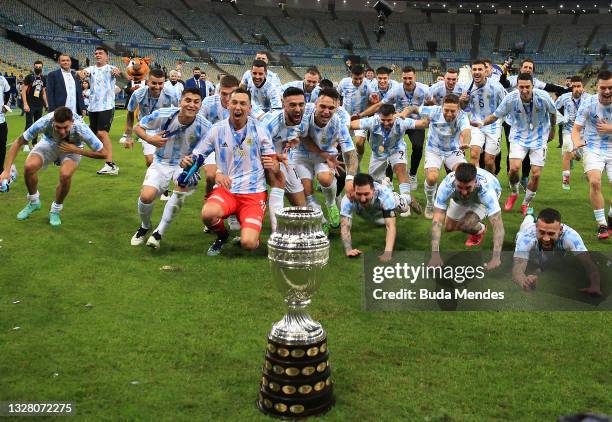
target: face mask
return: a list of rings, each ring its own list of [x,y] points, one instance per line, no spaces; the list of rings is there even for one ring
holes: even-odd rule
[[[38,75],[42,73],[42,68],[34,68],[35,75],[36,74]]]
[[[194,75],[194,79],[196,79],[196,80],[200,78],[200,75]]]

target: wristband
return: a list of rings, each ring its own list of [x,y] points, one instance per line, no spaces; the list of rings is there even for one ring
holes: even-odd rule
[[[353,175],[346,175],[345,177],[345,181],[347,182],[349,181],[353,181],[354,177]]]

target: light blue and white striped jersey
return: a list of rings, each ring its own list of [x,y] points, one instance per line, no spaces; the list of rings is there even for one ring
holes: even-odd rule
[[[483,86],[479,87],[472,81],[464,84],[458,84],[458,96],[467,91],[469,98],[468,105],[464,111],[468,112],[470,120],[481,122],[488,116],[494,113],[506,95],[506,92],[502,85],[488,78]],[[480,128],[483,133],[495,134],[499,130],[501,123],[497,119],[494,123]]]
[[[344,108],[340,107],[339,106],[336,110],[335,114],[339,119],[342,125],[346,126],[348,129],[350,126],[351,117],[349,114]]]
[[[525,104],[521,100],[519,91],[516,90],[507,95],[493,114],[499,118],[503,118],[508,117],[512,124],[509,137],[509,141],[526,148],[542,148],[546,145],[551,127],[550,122],[550,114],[556,114],[557,110],[549,94],[541,89],[534,89],[531,103]]]
[[[282,85],[281,81],[279,77],[276,73],[272,71],[268,68],[267,71],[266,80],[269,80],[271,83],[279,88],[279,91]],[[252,78],[251,71],[250,69],[245,71],[243,75],[241,80],[241,84],[246,85],[247,85],[247,87],[250,80],[252,84]]]
[[[111,72],[117,67],[107,64],[100,67],[92,66],[83,69],[89,73],[90,89],[88,112],[99,112],[114,109],[115,105],[115,89],[116,79]]]
[[[10,86],[7,80],[1,75],[0,76],[0,124],[4,123],[6,121],[5,119],[3,107],[4,105],[4,93],[9,92],[10,90]]]
[[[219,94],[214,94],[216,95],[208,96],[203,99],[201,109],[200,107],[199,113],[204,117],[212,124],[229,117],[229,110],[223,107],[221,102],[221,98]],[[264,113],[259,106],[252,104],[250,116],[256,119]]]
[[[379,115],[377,115],[359,120],[361,130],[370,130],[370,136],[369,140],[373,156],[380,159],[388,157],[399,151],[406,151],[406,144],[403,137],[407,129],[415,129],[415,120],[408,118],[404,119],[400,118],[396,118],[394,123],[389,131],[385,131],[381,123]]]
[[[419,114],[429,118],[430,122],[427,137],[426,149],[437,154],[444,156],[460,149],[460,136],[462,131],[471,127],[466,113],[460,110],[456,118],[449,123],[444,118],[441,106],[421,106],[419,109]]]
[[[262,161],[262,157],[266,155],[275,155],[274,147],[265,127],[258,121],[249,117],[246,126],[239,131],[235,131],[228,118],[214,124],[206,137],[194,150],[194,154],[201,154],[208,158],[211,153],[215,153],[217,167],[225,175],[231,178],[231,192],[235,194],[244,194],[266,192],[266,185],[265,174]]]
[[[612,157],[612,134],[600,134],[597,132],[596,125],[599,120],[609,124],[612,123],[612,103],[606,106],[602,105],[599,101],[598,95],[591,95],[589,98],[582,101],[576,118],[575,123],[583,127],[583,138],[586,143],[586,147],[588,150],[607,157]]]
[[[536,223],[532,222],[517,233],[514,257],[528,260],[532,251],[540,257],[543,252],[537,239],[537,234]],[[587,249],[580,235],[573,229],[565,224],[561,224],[561,233],[559,238],[555,243],[553,247],[553,251],[562,252],[586,252]]]
[[[160,108],[139,121],[139,125],[147,131],[159,132],[164,131],[168,132],[166,136],[168,140],[164,145],[156,149],[154,160],[161,164],[172,166],[178,165],[183,157],[191,153],[198,144],[207,134],[210,130],[211,126],[210,122],[198,114],[193,122],[187,125],[181,125],[178,119],[180,108],[176,107]]]
[[[374,91],[369,83],[364,79],[360,86],[356,87],[349,76],[341,80],[337,87],[338,92],[342,98],[342,107],[351,115],[362,112],[368,107],[369,97]]]
[[[452,93],[460,95],[459,88],[459,84],[457,83],[452,91],[449,93],[446,87],[445,81],[438,81],[429,87],[429,92],[431,97],[434,101],[436,105],[442,105],[443,100],[446,95]]]
[[[587,100],[591,95],[583,92],[578,99],[574,98],[572,92],[567,93],[563,94],[555,101],[555,105],[558,110],[564,108],[563,115],[566,119],[564,126],[564,131],[572,131],[575,120],[582,101]]]
[[[401,86],[401,83],[398,82],[394,80],[389,79],[387,87],[388,88],[384,90],[380,88],[379,84],[377,79],[375,79],[370,82],[371,88],[374,92],[378,93],[381,100],[390,92],[397,86]]]
[[[455,172],[449,173],[443,180],[437,190],[434,206],[439,209],[446,210],[449,202],[451,199],[459,205],[464,205],[481,204],[486,208],[488,217],[502,211],[498,202],[502,191],[501,186],[497,178],[492,174],[481,168],[477,168],[476,187],[470,196],[466,199],[462,198],[460,192],[457,191],[455,181]]]
[[[288,140],[299,138],[300,134],[300,124],[292,126],[287,126],[286,123],[284,110],[275,110],[265,114],[261,121],[262,124],[266,129],[273,143],[277,154],[281,154],[285,153],[285,147]],[[291,158],[292,154],[289,154],[289,161],[292,162]]]
[[[508,93],[512,92],[516,90],[517,90],[518,82],[518,75],[512,75],[507,78],[507,79],[511,86],[507,89]],[[537,89],[544,90],[546,83],[534,77],[533,76],[533,81],[534,89]]]
[[[280,86],[274,84],[267,78],[261,87],[256,87],[252,79],[248,79],[247,88],[251,94],[251,103],[260,107],[265,112],[275,109],[282,109],[282,97],[280,89]]]
[[[364,206],[360,204],[358,200],[350,201],[346,195],[342,199],[341,204],[340,215],[344,217],[352,218],[355,213],[372,218],[380,217],[381,211],[393,211],[397,206],[392,189],[377,182],[374,182],[374,193],[371,202]]]
[[[304,91],[305,99],[305,103],[313,103],[317,100],[320,90],[320,86],[315,86],[309,94],[304,88],[304,80],[295,80],[297,81],[292,81],[282,85],[281,90],[282,95],[286,89],[290,87],[298,88]]]
[[[309,136],[318,146],[321,150],[335,154],[337,153],[337,146],[339,145],[343,153],[350,151],[355,149],[348,127],[343,123],[335,112],[325,127],[321,128],[315,122],[315,106],[311,104],[307,104],[299,129],[302,136]],[[296,157],[301,157],[306,158],[311,154],[304,146],[302,142],[295,154]]]
[[[406,91],[403,83],[396,85],[394,88],[390,89],[381,101],[386,104],[391,104],[395,106],[397,112],[402,112],[407,106],[422,106],[425,101],[426,100],[431,98],[428,86],[417,81],[414,91]],[[408,116],[414,118],[419,118],[415,113]]]
[[[42,141],[54,144],[58,144],[63,141],[82,147],[84,142],[94,151],[100,151],[103,147],[102,143],[83,120],[79,115],[73,115],[74,120],[72,128],[67,139],[61,139],[55,131],[53,127],[53,121],[54,113],[50,112],[38,120],[28,129],[23,134],[24,139],[29,142],[35,139],[38,135],[42,135]]]
[[[141,119],[150,114],[157,109],[171,107],[178,107],[180,99],[176,92],[173,88],[168,89],[164,87],[157,98],[152,97],[148,86],[144,86],[133,92],[128,103],[127,108],[128,111],[135,112],[138,108],[138,118]]]

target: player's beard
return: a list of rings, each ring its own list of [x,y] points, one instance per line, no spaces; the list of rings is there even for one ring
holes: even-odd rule
[[[609,94],[600,94],[599,96],[599,100],[601,104],[606,105],[610,105],[612,102],[612,93],[607,93]]]

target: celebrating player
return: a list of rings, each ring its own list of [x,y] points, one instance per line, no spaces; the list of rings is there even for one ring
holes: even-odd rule
[[[576,116],[582,100],[586,100],[590,95],[585,93],[581,78],[578,76],[571,76],[570,81],[573,92],[563,94],[556,100],[555,105],[558,110],[563,109],[566,120],[563,126],[563,133],[562,156],[563,160],[562,167],[562,188],[565,190],[570,190],[570,173],[571,161],[574,157],[573,149],[573,143],[571,139],[571,134]]]
[[[459,95],[460,93],[458,89],[457,83],[458,79],[458,71],[455,69],[448,69],[446,72],[442,81],[437,82],[430,87],[429,88],[429,92],[431,97],[426,103],[426,105],[442,105],[444,99],[447,95],[452,93]]]
[[[493,227],[493,256],[487,265],[488,269],[493,269],[499,266],[501,262],[501,253],[504,237],[504,229],[499,202],[501,187],[497,178],[485,170],[468,163],[460,163],[455,171],[448,174],[441,184],[436,196],[431,235],[432,255],[429,265],[434,266],[443,265],[439,252],[440,241],[443,224],[447,232],[460,231],[469,234],[466,246],[479,246],[486,232],[486,225],[482,223],[487,216]],[[450,204],[447,208],[450,199]]]
[[[404,119],[395,117],[395,107],[389,104],[385,104],[378,109],[378,114],[372,117],[351,121],[350,125],[351,129],[370,130],[370,144],[372,151],[368,171],[372,178],[379,183],[384,179],[387,166],[391,165],[399,181],[399,190],[405,201],[414,209],[417,214],[421,214],[421,208],[417,201],[410,196],[410,186],[407,169],[406,150],[406,145],[403,139],[404,134],[407,130],[417,128],[425,128],[429,124],[429,120],[415,120],[408,118]],[[402,213],[402,217],[409,215],[409,208],[407,213]]]
[[[146,242],[147,246],[158,249],[162,238],[171,223],[179,213],[187,196],[191,195],[197,184],[198,175],[194,175],[192,179],[179,184],[177,180],[182,171],[179,165],[182,157],[192,152],[195,147],[208,132],[212,125],[198,113],[201,106],[201,92],[197,87],[183,89],[178,109],[174,107],[162,108],[157,110],[140,120],[134,131],[139,138],[156,147],[154,161],[147,169],[138,201],[138,210],[141,220],[140,226],[131,239],[131,245],[135,246],[142,245],[145,241],[145,237],[151,228],[151,216],[153,211],[155,199],[168,188],[172,180],[175,185],[172,195],[166,204],[159,224]]]
[[[137,111],[138,113],[138,118],[142,119],[150,114],[157,109],[171,107],[177,107],[180,100],[174,89],[169,88],[165,89],[165,75],[161,69],[152,69],[149,74],[146,86],[139,88],[131,94],[127,109],[126,124],[124,134],[119,143],[124,143],[127,148],[132,148],[134,143],[131,137]],[[149,167],[153,161],[155,150],[155,146],[141,139],[138,139],[142,145],[146,166]]]
[[[550,258],[545,252],[556,253],[573,252],[585,267],[590,279],[590,286],[579,290],[583,292],[595,295],[601,295],[600,284],[600,275],[598,270],[589,255],[581,237],[575,230],[561,222],[561,215],[556,209],[546,208],[539,213],[536,222],[531,214],[526,215],[517,234],[512,273],[512,280],[524,289],[534,289],[538,281],[538,276],[534,274],[527,275],[526,272],[531,253],[535,255],[541,270]]]
[[[482,121],[496,110],[507,93],[500,84],[485,76],[485,63],[481,60],[476,60],[471,65],[472,81],[458,87],[460,94],[460,104],[463,109],[468,112],[471,121]],[[496,167],[495,159],[501,150],[501,138],[502,128],[500,123],[497,119],[492,125],[471,128],[471,141],[470,146],[471,162],[478,167],[483,149],[484,151],[484,167],[491,173],[495,174]]]
[[[304,79],[301,81],[298,80],[286,83],[282,86],[281,90],[282,94],[283,92],[290,87],[294,87],[303,90],[306,102],[309,103],[314,103],[318,97],[318,94],[320,89],[318,85],[321,79],[321,75],[319,71],[316,67],[308,67],[304,75]]]
[[[74,115],[70,109],[62,106],[37,121],[13,143],[6,158],[3,171],[0,175],[0,183],[10,180],[11,167],[20,148],[38,136],[42,134],[42,141],[37,143],[27,156],[24,167],[24,177],[28,192],[28,204],[17,215],[17,220],[25,220],[35,211],[41,209],[40,195],[38,191],[38,171],[50,163],[60,162],[60,175],[55,198],[50,210],[49,219],[52,226],[61,226],[60,212],[63,208],[63,203],[70,190],[72,177],[78,166],[82,156],[98,159],[102,159],[108,156],[103,144],[78,115]],[[87,144],[92,151],[83,150],[83,143]]]
[[[339,145],[343,154],[347,172],[345,188],[350,197],[353,192],[353,178],[357,171],[358,166],[357,155],[347,127],[336,114],[339,101],[339,93],[332,88],[327,88],[320,91],[319,97],[314,106],[310,105],[306,107],[302,123],[302,135],[306,138],[295,152],[295,164],[304,189],[308,206],[321,209],[313,194],[313,180],[316,176],[321,187],[325,200],[330,226],[336,228],[340,223],[340,214],[336,203],[337,183],[329,163],[334,163],[335,158],[338,154],[337,146]],[[315,144],[316,152],[311,151],[308,147],[309,141]]]
[[[582,101],[572,130],[572,139],[575,149],[584,146],[584,170],[589,181],[590,189],[590,198],[595,218],[598,224],[598,238],[602,240],[607,239],[612,231],[612,202],[608,215],[608,223],[606,227],[605,206],[601,183],[601,175],[604,169],[607,173],[608,180],[612,185],[612,75],[610,71],[604,70],[597,75],[597,94]],[[584,134],[580,134],[584,128]]]
[[[280,88],[282,84],[278,75],[271,70],[267,69],[266,75],[268,80],[273,84]],[[267,65],[269,65],[269,57],[267,51],[257,51],[255,55],[255,60],[262,61]],[[252,70],[246,70],[243,75],[241,79],[240,85],[244,88],[248,86],[248,81],[252,79]]]
[[[377,182],[369,174],[359,173],[354,177],[354,199],[350,199],[346,194],[343,198],[341,204],[341,236],[346,257],[356,257],[362,254],[361,250],[352,248],[351,228],[353,215],[357,214],[378,224],[385,224],[386,230],[385,251],[379,258],[384,261],[389,261],[392,257],[396,235],[396,213],[403,213],[409,206],[401,196],[392,191],[389,180],[382,184]]]
[[[496,122],[498,119],[507,117],[512,121],[512,125],[509,137],[510,141],[510,170],[508,176],[510,183],[511,192],[504,206],[505,211],[511,211],[518,197],[519,179],[519,172],[523,159],[529,154],[531,165],[531,175],[521,207],[524,216],[537,191],[542,170],[546,161],[547,143],[555,137],[556,109],[548,93],[542,90],[534,89],[533,79],[530,74],[523,73],[518,76],[518,90],[512,92],[506,96],[495,112],[484,119],[482,127]],[[481,126],[478,121],[475,126]]]
[[[217,238],[206,253],[210,256],[218,255],[229,236],[224,224],[224,219],[233,214],[237,215],[241,227],[240,236],[241,248],[248,250],[255,250],[259,243],[259,235],[262,228],[265,210],[266,192],[265,170],[277,176],[280,172],[279,162],[276,157],[274,147],[265,128],[256,120],[249,116],[251,109],[251,99],[249,91],[238,87],[231,95],[228,107],[230,112],[229,118],[216,123],[205,138],[193,151],[193,155],[205,158],[214,151],[218,168],[216,178],[217,187],[209,194],[202,210],[202,220],[209,229],[217,234]],[[183,158],[181,164],[184,168],[194,165],[194,159],[190,155]]]
[[[252,103],[256,105],[266,112],[275,109],[281,109],[282,107],[280,86],[272,82],[267,76],[267,63],[261,60],[255,60],[252,65],[251,74],[251,78],[247,80],[246,88],[250,93],[252,99]]]

